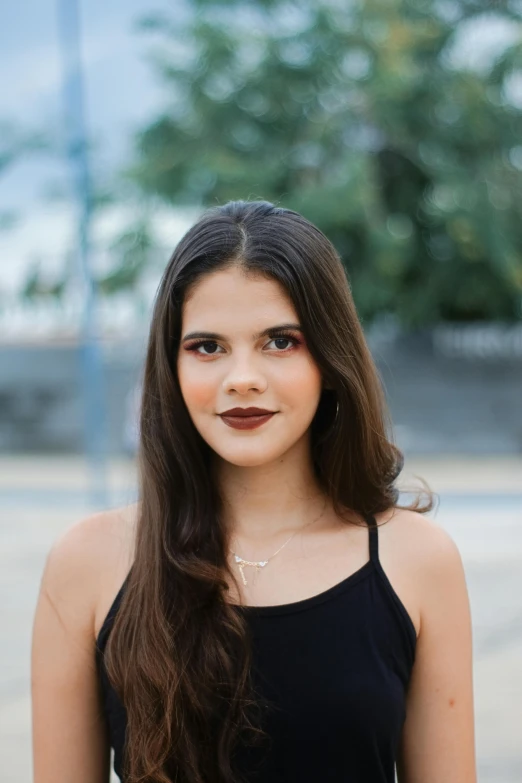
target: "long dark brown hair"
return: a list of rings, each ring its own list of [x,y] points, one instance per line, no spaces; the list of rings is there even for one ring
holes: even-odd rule
[[[228,542],[222,519],[222,498],[211,474],[212,451],[193,424],[181,394],[176,368],[181,332],[182,303],[189,289],[206,274],[233,265],[279,282],[293,302],[311,354],[326,381],[311,428],[312,459],[318,482],[339,516],[363,516],[395,508],[409,508],[425,514],[433,508],[433,494],[425,487],[428,502],[421,506],[420,493],[410,506],[399,506],[395,483],[403,465],[403,455],[393,442],[391,423],[380,379],[362,330],[341,259],[322,232],[298,213],[263,201],[236,201],[208,210],[179,242],[165,270],[155,300],[144,370],[140,423],[138,516],[134,558],[126,590],[104,654],[107,673],[127,712],[124,777],[128,783],[234,783],[240,779],[233,767],[233,750],[238,741],[256,741],[263,736],[250,679],[251,647],[246,618],[227,599],[229,580],[237,583],[227,561]]]

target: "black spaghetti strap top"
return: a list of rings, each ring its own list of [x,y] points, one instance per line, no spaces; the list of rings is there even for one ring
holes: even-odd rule
[[[257,692],[271,708],[265,709],[266,723],[262,726],[271,739],[268,747],[239,746],[234,759],[235,766],[250,783],[394,783],[396,758],[406,711],[406,696],[415,655],[416,633],[412,620],[384,572],[378,557],[378,529],[374,517],[368,516],[370,560],[358,570],[320,594],[295,602],[281,605],[240,607],[248,619],[252,634],[253,654],[252,677]],[[96,656],[116,773],[122,778],[122,756],[126,721],[125,710],[109,683],[103,665],[103,652],[127,579],[119,591],[99,633],[96,646]]]

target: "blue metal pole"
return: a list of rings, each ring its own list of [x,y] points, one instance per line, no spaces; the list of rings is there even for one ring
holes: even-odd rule
[[[106,406],[104,384],[103,357],[97,333],[95,305],[95,292],[90,263],[90,231],[92,211],[92,196],[87,148],[84,91],[80,47],[80,20],[78,0],[58,0],[59,33],[62,56],[64,105],[67,151],[70,163],[78,212],[78,272],[82,293],[82,308],[79,339],[80,379],[84,410],[84,446],[90,468],[91,494],[92,502],[98,506],[106,506],[108,501],[106,469],[107,446],[106,437]]]

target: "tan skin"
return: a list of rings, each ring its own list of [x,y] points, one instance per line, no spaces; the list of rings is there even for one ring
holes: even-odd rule
[[[230,601],[261,605],[290,603],[322,592],[361,568],[369,558],[367,529],[339,521],[328,503],[320,519],[313,522],[325,505],[310,468],[308,428],[322,390],[322,379],[303,341],[296,348],[269,336],[253,337],[268,326],[299,322],[291,302],[273,281],[247,278],[237,270],[215,273],[199,283],[184,306],[182,336],[194,331],[217,331],[223,338],[195,351],[179,350],[178,367],[181,388],[194,424],[216,453],[215,469],[227,501],[227,520],[236,552],[250,560],[266,559],[294,533],[293,538],[258,575],[254,585],[252,570],[246,569],[247,587],[240,582],[240,597],[231,585]],[[48,555],[34,621],[32,659],[34,783],[106,783],[109,779],[109,749],[94,661],[94,642],[111,604],[132,563],[137,505],[93,515],[75,524],[57,540]],[[397,762],[399,783],[476,783],[473,707],[471,622],[468,596],[461,558],[455,543],[440,525],[415,512],[391,509],[378,514],[380,563],[411,618],[417,633],[416,658],[407,699],[407,716]],[[216,414],[236,405],[255,405],[278,411],[268,424],[247,433],[227,428]]]

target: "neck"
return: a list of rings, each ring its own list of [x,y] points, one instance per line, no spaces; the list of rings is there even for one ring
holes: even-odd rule
[[[279,541],[284,535],[288,536],[311,522],[322,513],[325,503],[325,497],[319,486],[309,460],[285,454],[276,461],[253,467],[236,466],[221,460],[216,465],[216,476],[223,501],[223,509],[225,525],[232,539],[261,545]]]

